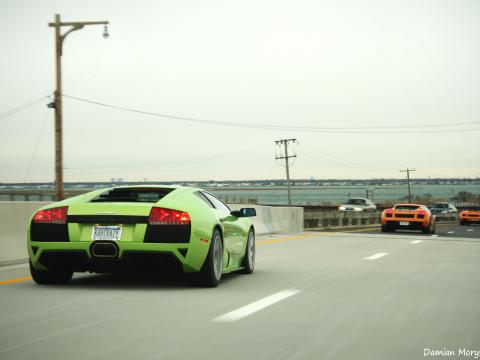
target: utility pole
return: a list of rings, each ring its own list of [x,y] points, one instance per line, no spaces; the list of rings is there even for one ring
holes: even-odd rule
[[[64,199],[63,182],[63,157],[62,120],[62,82],[61,59],[63,52],[63,43],[65,39],[71,32],[82,29],[85,25],[104,25],[104,30],[103,37],[107,39],[109,35],[107,27],[108,21],[93,21],[71,22],[60,22],[60,14],[55,14],[55,22],[51,23],[48,23],[48,27],[55,27],[56,69],[56,89],[54,93],[54,103],[47,106],[55,108],[55,177],[56,199],[58,201]],[[65,26],[70,27],[64,34],[61,34],[61,27]]]
[[[413,202],[412,201],[411,193],[410,180],[410,172],[414,172],[417,170],[415,169],[410,169],[407,167],[408,168],[404,170],[400,170],[400,172],[406,172],[407,176],[408,190],[408,195],[409,203]]]
[[[284,153],[282,154],[276,155],[275,159],[278,160],[285,160],[286,168],[287,185],[288,193],[288,205],[291,206],[291,193],[290,184],[289,163],[289,158],[296,158],[296,154],[294,155],[288,155],[288,145],[291,141],[293,143],[297,142],[297,139],[283,139],[276,141],[275,140],[275,144],[281,148],[282,144],[284,148]]]

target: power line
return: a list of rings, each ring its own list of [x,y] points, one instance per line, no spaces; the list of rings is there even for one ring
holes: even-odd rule
[[[264,124],[238,123],[234,123],[223,121],[217,121],[197,118],[172,115],[146,111],[128,107],[108,104],[64,94],[63,97],[82,102],[113,109],[151,116],[210,125],[260,129],[271,130],[283,130],[305,132],[330,133],[359,134],[401,134],[424,133],[442,133],[463,132],[480,131],[480,128],[464,129],[432,130],[390,131],[368,131],[368,129],[380,129],[387,130],[442,127],[471,126],[480,125],[480,122],[440,123],[442,124],[399,126],[384,127],[378,126],[354,127],[324,127],[302,126],[295,126]]]
[[[30,175],[31,168],[35,157],[37,153],[38,148],[44,129],[45,126],[47,122],[49,113],[48,109],[47,108],[41,127],[37,136],[36,142],[29,162],[25,178],[25,182],[28,182]]]
[[[0,120],[4,119],[18,112],[22,111],[31,107],[42,101],[46,100],[49,97],[47,96],[46,95],[31,101],[19,106],[13,108],[5,112],[1,113],[0,114]]]

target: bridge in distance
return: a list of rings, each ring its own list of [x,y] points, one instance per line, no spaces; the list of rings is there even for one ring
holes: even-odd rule
[[[438,224],[436,236],[414,233],[381,233],[378,228],[367,228],[348,231],[309,232],[265,236],[257,238],[257,269],[252,275],[227,275],[217,289],[189,288],[181,278],[150,279],[139,275],[131,278],[121,278],[109,275],[76,275],[70,284],[63,286],[38,286],[28,279],[28,269],[24,264],[0,268],[0,359],[7,359],[153,359],[425,359],[424,350],[480,350],[480,265],[480,226],[461,226],[450,224]]]

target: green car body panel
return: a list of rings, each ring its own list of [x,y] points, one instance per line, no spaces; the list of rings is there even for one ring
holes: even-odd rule
[[[122,259],[124,251],[172,254],[182,266],[184,273],[199,272],[207,258],[214,229],[218,228],[222,234],[223,244],[223,274],[242,269],[242,262],[245,255],[249,232],[254,230],[251,220],[246,217],[237,217],[215,208],[210,207],[204,199],[196,193],[204,190],[195,188],[176,186],[131,186],[102,189],[90,192],[85,194],[47,205],[38,210],[46,210],[61,207],[68,207],[68,218],[100,214],[113,214],[123,216],[149,217],[152,207],[157,207],[185,212],[189,214],[190,220],[190,237],[189,242],[176,243],[163,242],[159,243],[144,242],[148,223],[103,224],[99,223],[86,223],[67,221],[68,233],[68,241],[49,241],[45,239],[38,241],[32,241],[31,232],[32,217],[28,225],[27,234],[27,241],[29,257],[33,268],[40,270],[49,270],[39,261],[45,252],[82,251],[91,259],[92,230],[95,225],[122,225],[121,238],[115,242],[118,247],[118,259]],[[173,189],[157,202],[92,202],[92,200],[113,189]]]

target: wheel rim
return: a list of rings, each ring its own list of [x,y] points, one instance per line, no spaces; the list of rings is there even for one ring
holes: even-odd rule
[[[222,272],[222,264],[223,260],[222,245],[220,236],[217,234],[214,239],[214,255],[213,253],[214,271],[215,277],[218,281],[220,279]]]
[[[253,269],[255,264],[255,241],[253,232],[250,232],[248,242],[248,259],[250,268]]]

